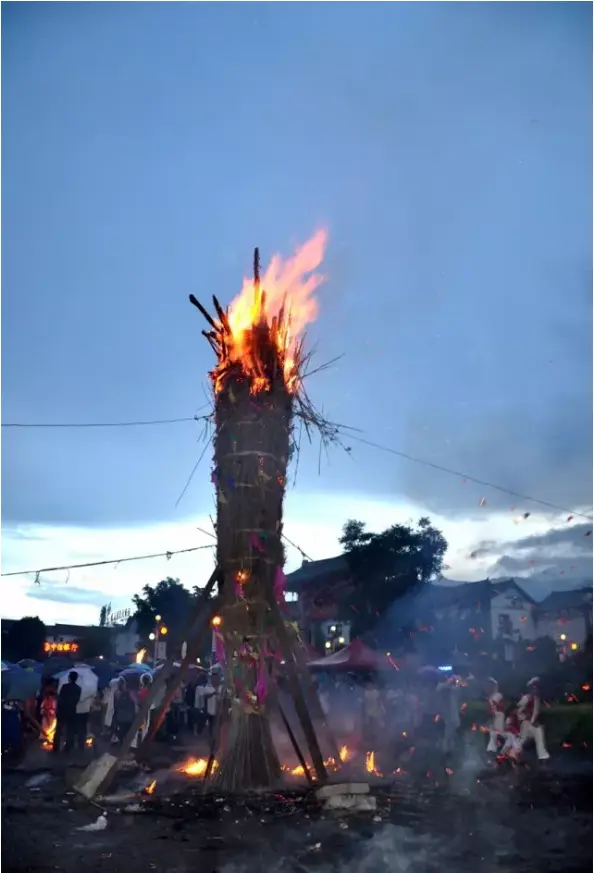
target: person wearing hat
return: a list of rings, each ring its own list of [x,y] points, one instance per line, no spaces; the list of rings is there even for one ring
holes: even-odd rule
[[[541,702],[538,677],[534,677],[527,683],[527,690],[519,702],[518,707],[518,716],[520,723],[520,740],[523,748],[527,740],[534,739],[538,757],[540,761],[548,760],[550,756],[546,748],[544,738],[544,730],[540,720]]]
[[[505,707],[503,697],[499,690],[497,681],[493,678],[487,679],[487,700],[491,717],[491,722],[489,728],[489,743],[487,747],[487,753],[497,753],[499,737],[506,738],[505,723]]]

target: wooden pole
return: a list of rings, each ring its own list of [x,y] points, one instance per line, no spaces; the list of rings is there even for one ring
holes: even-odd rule
[[[174,657],[170,654],[152,685],[148,694],[136,713],[135,718],[118,751],[97,790],[101,789],[103,793],[109,788],[115,776],[119,763],[128,752],[139,730],[148,716],[152,704],[166,684],[167,680],[173,671]],[[185,640],[193,639],[202,627],[207,623],[211,613],[209,606],[209,598],[219,577],[220,571],[217,565],[211,576],[198,601],[190,621],[183,634],[180,644]]]
[[[209,621],[213,613],[219,609],[219,599],[217,598],[208,604],[208,609],[197,618],[190,634],[190,638],[187,642],[187,651],[181,662],[179,670],[174,675],[173,680],[169,686],[161,703],[150,719],[149,728],[137,751],[137,759],[145,758],[149,748],[163,722],[166,713],[179,687],[183,681],[191,663],[195,661],[201,646],[210,628]]]
[[[266,594],[271,613],[272,619],[286,664],[289,685],[296,712],[304,733],[318,781],[324,783],[327,779],[327,773],[315,731],[299,680],[294,658],[292,641],[282,618],[277,602],[270,587]]]
[[[280,714],[286,730],[298,760],[304,771],[308,784],[313,785],[313,780],[306,762],[290,724],[285,714],[277,695],[277,703]]]
[[[330,752],[339,767],[341,763],[339,749],[334,735],[329,726],[321,705],[318,694],[313,681],[311,673],[308,668],[297,644],[294,648],[295,659],[298,673],[305,686],[312,711],[314,719],[321,723],[326,733],[326,736],[330,744]]]

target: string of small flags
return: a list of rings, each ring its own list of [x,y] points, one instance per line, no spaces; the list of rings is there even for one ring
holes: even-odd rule
[[[201,550],[214,548],[214,544],[207,544],[209,545],[197,546],[184,549],[167,551],[162,553],[157,553],[133,556],[129,556],[113,559],[50,567],[46,567],[36,570],[22,570],[9,572],[0,574],[2,577],[28,575],[35,575],[35,584],[40,584],[40,578],[41,574],[66,570],[69,574],[70,570],[90,567],[103,566],[113,564],[116,570],[118,565],[125,562],[145,560],[165,557],[168,561],[175,555],[193,552]]]

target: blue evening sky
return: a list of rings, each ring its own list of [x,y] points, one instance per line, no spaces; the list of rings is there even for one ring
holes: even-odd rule
[[[202,387],[213,358],[187,294],[230,302],[249,269],[252,247],[259,244],[264,262],[276,251],[289,254],[318,227],[327,226],[330,237],[318,320],[309,335],[319,346],[319,361],[346,353],[332,371],[311,379],[310,394],[331,418],[359,427],[374,441],[566,507],[588,510],[592,501],[592,8],[588,3],[10,3],[2,7],[2,417],[4,422],[91,422],[191,416],[205,401]],[[174,505],[202,448],[199,426],[182,424],[152,428],[6,430],[2,434],[2,514],[5,570],[68,561],[74,554],[129,555],[132,535],[184,525],[213,511],[208,454],[179,506]],[[354,442],[351,457],[335,450],[318,475],[318,447],[305,451],[286,513],[321,558],[337,551],[335,533],[349,514],[375,506],[368,518],[376,527],[424,511],[467,533],[484,496],[483,519],[493,517],[494,565],[518,533],[510,506],[536,507]],[[305,527],[313,500],[332,526],[332,538],[323,542]],[[562,513],[538,516],[538,535],[566,521]],[[45,543],[43,559],[31,550],[36,537]],[[97,603],[110,585],[97,581]]]

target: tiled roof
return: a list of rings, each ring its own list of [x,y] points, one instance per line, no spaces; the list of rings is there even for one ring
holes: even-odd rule
[[[324,559],[317,561],[306,561],[298,570],[286,575],[286,584],[288,590],[296,590],[307,584],[317,581],[322,581],[325,577],[341,575],[347,576],[349,572],[349,567],[347,559],[343,554],[335,557]]]
[[[584,607],[588,605],[591,607],[593,600],[593,591],[592,587],[583,587],[583,588],[564,591],[557,591],[551,592],[538,606],[540,612],[555,612],[568,609]]]

